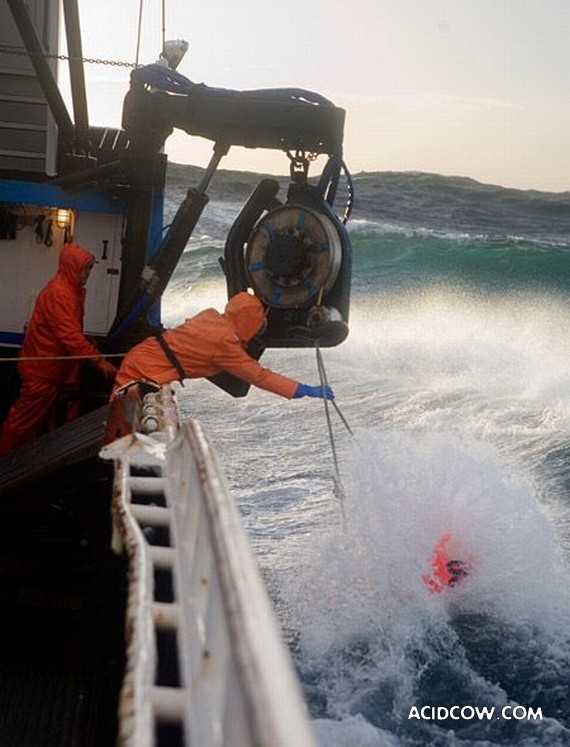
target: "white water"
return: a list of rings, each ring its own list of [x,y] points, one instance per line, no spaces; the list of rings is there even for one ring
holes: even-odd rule
[[[342,347],[324,352],[329,379],[337,394],[338,403],[357,435],[353,440],[332,413],[347,497],[344,524],[333,491],[332,466],[322,403],[315,400],[286,402],[266,393],[252,392],[246,400],[233,401],[204,382],[196,382],[195,411],[218,448],[285,629],[290,632],[323,745],[327,747],[367,747],[406,744],[495,744],[498,735],[476,722],[454,742],[445,728],[424,725],[427,732],[415,732],[406,715],[413,704],[421,707],[431,692],[449,704],[456,693],[472,705],[519,703],[527,707],[542,689],[546,694],[545,716],[556,717],[557,692],[566,689],[570,670],[570,606],[567,564],[570,539],[565,450],[570,442],[570,311],[555,299],[523,297],[484,300],[445,291],[417,297],[354,302],[350,337]],[[435,543],[443,531],[452,531],[474,559],[473,572],[461,587],[442,595],[429,594],[422,581]],[[264,354],[263,363],[310,384],[319,381],[311,351],[269,351]],[[567,744],[570,737],[556,719],[538,724],[514,724],[509,744]],[[223,286],[214,283],[192,298],[194,304],[223,306]],[[184,299],[173,295],[166,313],[171,319],[188,315]],[[455,619],[479,620],[481,625],[458,630]],[[485,666],[471,661],[479,651]]]

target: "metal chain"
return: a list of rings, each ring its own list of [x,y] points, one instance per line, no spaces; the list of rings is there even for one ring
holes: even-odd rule
[[[82,58],[72,57],[68,55],[44,53],[45,54],[34,54],[30,55],[27,51],[16,48],[2,46],[4,47],[0,47],[0,54],[4,54],[29,57],[32,56],[40,56],[47,59],[68,60],[80,60],[87,64],[92,64],[132,68],[144,67],[140,64],[122,61],[106,60],[98,58]]]

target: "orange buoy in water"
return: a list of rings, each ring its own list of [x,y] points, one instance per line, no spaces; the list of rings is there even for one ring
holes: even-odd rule
[[[469,575],[469,565],[465,559],[461,557],[462,554],[458,545],[450,533],[446,533],[441,536],[436,545],[432,557],[432,575],[423,575],[422,578],[431,593],[439,593],[447,588],[452,588],[458,584],[462,579]]]

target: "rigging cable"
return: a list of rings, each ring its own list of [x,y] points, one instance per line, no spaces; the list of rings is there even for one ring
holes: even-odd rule
[[[329,401],[325,396],[323,396],[328,432],[333,458],[335,472],[334,479],[335,486],[334,493],[338,497],[343,521],[345,520],[345,508],[346,492],[344,488],[340,474],[339,465],[329,409]],[[324,362],[318,341],[314,340],[317,363],[321,386],[323,390],[323,395],[325,388],[328,384]],[[334,399],[331,401],[347,430],[353,437],[354,434],[348,423]]]
[[[139,61],[140,45],[141,41],[142,23],[144,0],[140,0],[139,7],[138,27],[136,49],[136,64],[138,67]]]
[[[331,156],[324,168],[317,186],[317,190],[326,201],[332,209],[336,198],[340,174],[342,170],[345,178],[347,197],[343,215],[340,219],[343,224],[346,225],[352,212],[354,204],[354,184],[352,176],[349,171],[344,160],[336,156]]]
[[[327,381],[326,372],[324,366],[324,362],[318,341],[315,341],[315,345],[317,357],[317,364],[320,375],[322,371],[321,386],[323,385],[323,380],[326,387]],[[349,434],[354,437],[355,436],[354,432],[339,407],[336,400],[332,399],[331,402]]]
[[[347,191],[348,195],[344,213],[342,219],[342,223],[346,225],[351,215],[354,205],[354,182],[352,176],[347,167],[344,161],[342,161],[342,168],[344,172],[346,180],[347,186]]]

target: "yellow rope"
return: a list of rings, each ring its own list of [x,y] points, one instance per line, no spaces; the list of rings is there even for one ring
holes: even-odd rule
[[[33,361],[43,361],[66,360],[81,360],[85,359],[108,358],[123,357],[125,353],[106,354],[102,353],[96,355],[59,356],[20,356],[16,357],[0,358],[0,362],[10,362]]]

